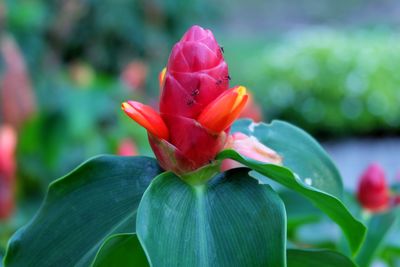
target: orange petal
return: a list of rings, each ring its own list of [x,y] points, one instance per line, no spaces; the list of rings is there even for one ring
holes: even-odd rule
[[[248,98],[245,87],[241,86],[238,86],[233,88],[226,91],[222,94],[216,99],[208,105],[202,112],[198,118],[198,122],[204,127],[208,129],[213,132],[217,133],[223,131],[231,125],[235,119],[237,119],[244,107]]]
[[[164,67],[161,72],[160,72],[158,77],[159,79],[159,85],[160,91],[162,90],[165,78],[167,68],[166,70],[166,67]]]
[[[122,108],[127,115],[135,121],[142,126],[148,131],[159,138],[162,139],[168,140],[169,134],[168,128],[159,114],[151,107],[135,101],[128,101],[123,103],[122,104]]]

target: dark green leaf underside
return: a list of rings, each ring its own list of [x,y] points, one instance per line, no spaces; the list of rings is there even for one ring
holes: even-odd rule
[[[52,183],[49,188],[48,193],[41,208],[38,213],[30,223],[18,231],[11,239],[4,261],[7,267],[16,266],[89,266],[99,247],[110,234],[135,231],[135,218],[138,205],[143,193],[152,179],[162,171],[154,159],[145,157],[134,157],[100,156],[86,162],[64,177]]]

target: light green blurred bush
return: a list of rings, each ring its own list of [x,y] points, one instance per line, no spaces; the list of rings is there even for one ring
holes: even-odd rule
[[[315,134],[334,136],[366,134],[400,133],[400,45],[400,35],[396,35],[388,31],[337,31],[326,29],[315,29],[287,34],[257,52],[251,52],[251,57],[241,57],[239,62],[240,72],[232,66],[236,76],[234,80],[248,86],[258,96],[257,100],[261,104],[268,119],[281,118],[296,124]]]

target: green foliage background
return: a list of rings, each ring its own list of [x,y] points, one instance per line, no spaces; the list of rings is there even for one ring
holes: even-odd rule
[[[333,137],[355,135],[369,135],[386,133],[399,133],[400,119],[400,91],[398,87],[400,80],[398,73],[400,58],[399,35],[385,29],[367,30],[354,30],[340,31],[324,28],[318,28],[297,32],[289,32],[265,45],[254,44],[250,47],[246,47],[247,42],[239,44],[231,54],[236,54],[243,50],[247,51],[252,50],[249,54],[240,58],[233,56],[232,69],[234,80],[245,84],[254,91],[260,103],[267,118],[281,118],[292,122],[315,134]]]

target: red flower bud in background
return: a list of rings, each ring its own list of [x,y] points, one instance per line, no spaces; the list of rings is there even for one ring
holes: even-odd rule
[[[390,193],[385,176],[385,174],[382,168],[379,164],[374,163],[370,165],[363,174],[360,179],[358,187],[357,197],[360,203],[363,208],[372,212],[378,212],[386,210],[389,206],[390,202]]]
[[[118,155],[123,156],[134,156],[138,155],[138,150],[136,144],[130,139],[124,139],[122,140],[121,140],[118,146],[117,153]]]
[[[3,125],[4,126],[0,126],[0,219],[4,219],[8,218],[11,214],[13,210],[14,206],[14,197],[15,175],[15,155],[14,155],[17,139],[16,133],[12,127]]]
[[[135,60],[131,62],[123,69],[123,71],[121,75],[122,80],[130,90],[135,91],[143,88],[145,84],[148,72],[148,67],[146,63],[142,61],[138,60]]]
[[[160,164],[164,169],[173,171],[178,174],[182,174],[193,171],[213,161],[217,153],[223,149],[226,142],[230,126],[239,115],[247,100],[246,88],[240,86],[228,90],[230,78],[228,72],[228,66],[224,60],[222,52],[211,31],[202,28],[198,26],[192,26],[172,49],[166,69],[161,72],[159,78],[162,93],[160,103],[160,114],[148,106],[133,101],[129,101],[122,104],[123,110],[133,119],[148,130],[150,144]]]
[[[3,118],[3,122],[13,126],[14,128],[18,128],[25,121],[35,115],[36,105],[35,99],[30,80],[23,56],[14,40],[8,36],[3,36],[0,44],[1,54],[5,63],[5,71],[2,77],[0,88],[0,111]]]

